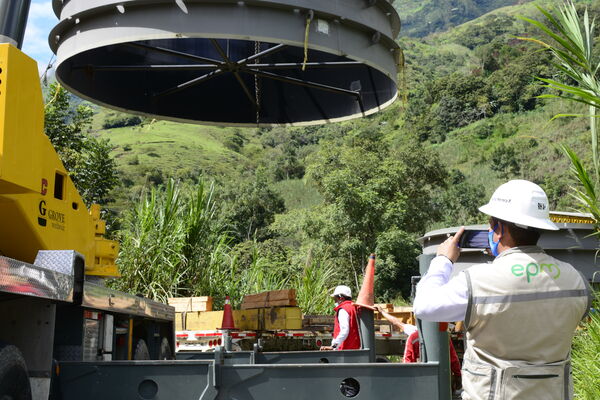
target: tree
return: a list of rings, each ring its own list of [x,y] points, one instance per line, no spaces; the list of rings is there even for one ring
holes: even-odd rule
[[[475,185],[467,181],[465,175],[457,170],[452,170],[449,175],[449,184],[446,190],[439,192],[435,197],[437,206],[442,216],[441,223],[445,226],[454,226],[481,223],[482,214],[477,210],[485,198],[485,188],[481,185]]]
[[[498,173],[499,176],[505,179],[516,176],[520,173],[520,165],[516,158],[517,156],[514,147],[505,145],[503,142],[492,152],[491,159],[491,163],[490,168]]]
[[[285,202],[278,193],[271,189],[264,169],[258,168],[251,179],[245,179],[229,183],[225,186],[221,198],[224,202],[223,211],[223,217],[237,241],[254,240],[262,241],[273,237],[268,227],[274,220],[275,214],[285,212]]]
[[[50,85],[45,110],[45,131],[83,199],[88,206],[93,203],[106,204],[109,200],[109,192],[116,187],[119,182],[115,160],[109,155],[112,149],[108,140],[100,140],[85,132],[90,125],[93,112],[89,106],[81,104],[75,105],[71,95],[57,83]]]
[[[377,251],[381,269],[378,268],[378,295],[390,299],[400,294],[408,295],[406,277],[416,273],[416,261],[414,257],[419,251],[415,238],[422,233],[428,223],[437,217],[431,194],[434,189],[443,186],[446,173],[435,154],[424,149],[413,137],[400,139],[399,143],[391,144],[380,129],[374,124],[341,139],[324,142],[308,164],[308,176],[324,198],[324,204],[314,207],[303,215],[302,229],[308,238],[331,247],[334,257],[340,260],[339,267],[346,271],[347,279],[360,275],[369,253]]]

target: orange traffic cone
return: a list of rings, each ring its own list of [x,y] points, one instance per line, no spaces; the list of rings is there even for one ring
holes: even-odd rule
[[[230,298],[231,297],[227,296],[226,297],[224,308],[224,312],[221,327],[220,329],[225,330],[236,330],[235,326],[231,307],[230,302]]]
[[[375,254],[371,254],[369,258],[368,264],[365,270],[362,286],[356,301],[356,305],[368,308],[373,309],[374,305],[374,284],[375,262]]]

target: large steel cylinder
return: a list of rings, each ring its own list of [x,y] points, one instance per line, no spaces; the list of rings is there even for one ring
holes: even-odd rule
[[[185,122],[246,126],[301,125],[344,120],[377,112],[393,102],[397,95],[396,81],[401,52],[395,40],[400,28],[400,19],[388,0],[241,0],[53,0],[54,11],[60,20],[49,36],[50,46],[57,55],[56,77],[67,88],[81,97],[108,107],[132,113]]]

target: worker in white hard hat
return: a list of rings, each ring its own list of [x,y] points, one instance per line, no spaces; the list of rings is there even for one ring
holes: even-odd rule
[[[414,312],[419,319],[431,321],[465,321],[467,347],[464,355],[462,380],[464,400],[513,400],[566,400],[572,398],[570,351],[573,334],[580,320],[585,317],[591,304],[591,291],[585,277],[569,264],[547,255],[537,244],[541,230],[559,230],[549,217],[547,194],[537,185],[526,180],[512,180],[498,187],[487,204],[479,209],[489,216],[489,238],[490,252],[496,257],[492,263],[475,265],[459,273],[452,280],[453,265],[460,255],[459,241],[464,227],[440,245],[427,273],[420,281],[414,301]]]
[[[357,311],[356,307],[352,301],[352,293],[350,288],[344,285],[340,285],[336,287],[331,295],[335,302],[335,312],[333,337],[331,346],[322,346],[319,350],[337,350],[360,349],[361,345]]]

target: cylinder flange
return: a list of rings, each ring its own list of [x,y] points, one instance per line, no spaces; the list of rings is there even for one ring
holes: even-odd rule
[[[53,8],[60,21],[50,34],[49,42],[58,57],[56,75],[62,84],[81,97],[109,107],[132,113],[185,122],[246,126],[303,125],[343,120],[375,113],[392,103],[397,95],[396,80],[401,51],[395,40],[400,28],[400,20],[392,5],[385,0],[368,1],[360,0],[319,1],[313,0],[241,1],[217,0],[53,0]]]

